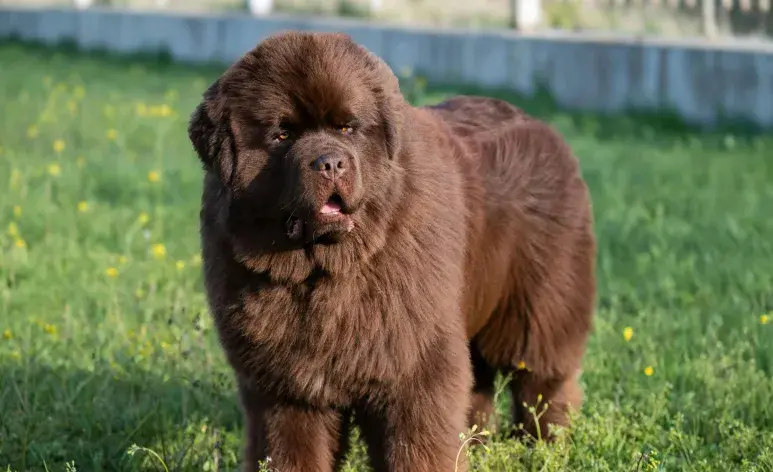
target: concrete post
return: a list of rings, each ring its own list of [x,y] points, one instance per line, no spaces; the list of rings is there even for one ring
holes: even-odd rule
[[[543,11],[541,0],[510,0],[511,6],[511,26],[516,29],[524,31],[532,30],[539,26],[542,21]]]
[[[257,16],[261,16],[269,14],[273,11],[273,0],[246,0],[248,9],[252,15]]]
[[[705,36],[711,38],[716,37],[717,33],[716,14],[716,7],[715,0],[701,0],[702,16],[702,31]]]

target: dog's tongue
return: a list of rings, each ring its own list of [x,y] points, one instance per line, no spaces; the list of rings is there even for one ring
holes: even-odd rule
[[[340,205],[334,202],[330,201],[326,203],[325,203],[321,209],[320,212],[322,214],[330,214],[339,213],[341,209]]]

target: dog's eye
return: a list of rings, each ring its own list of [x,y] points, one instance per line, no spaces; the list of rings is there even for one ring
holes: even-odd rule
[[[353,127],[348,125],[345,125],[337,127],[342,134],[347,135],[351,134],[353,131]]]
[[[287,131],[282,130],[284,131],[280,131],[275,137],[275,140],[280,141],[284,141],[290,138],[290,133]]]

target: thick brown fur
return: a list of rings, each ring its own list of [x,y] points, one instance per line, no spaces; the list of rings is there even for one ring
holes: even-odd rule
[[[341,34],[291,33],[270,37],[232,66],[206,92],[189,125],[189,136],[205,168],[201,223],[206,291],[223,347],[237,376],[246,424],[245,472],[257,470],[258,462],[268,456],[277,471],[334,471],[346,454],[351,416],[361,429],[375,471],[430,472],[454,470],[462,432],[491,413],[495,372],[513,373],[514,418],[530,433],[546,435],[548,423],[567,425],[569,408],[579,408],[583,397],[578,381],[586,340],[592,324],[595,247],[588,193],[570,149],[554,131],[501,100],[460,96],[433,107],[415,108],[405,102],[392,71],[379,59]],[[522,403],[534,404],[539,396],[551,405],[537,426],[525,412]],[[319,213],[332,205],[340,210],[331,215]]]

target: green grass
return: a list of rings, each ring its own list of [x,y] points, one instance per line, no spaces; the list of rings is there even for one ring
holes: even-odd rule
[[[187,119],[205,87],[220,70],[82,56],[15,45],[0,46],[2,118],[0,122],[0,466],[17,471],[101,471],[162,470],[160,457],[170,470],[235,470],[240,454],[241,424],[233,380],[218,346],[202,290],[197,228],[201,169],[184,132]],[[630,470],[773,471],[773,321],[765,325],[763,315],[773,308],[773,140],[765,137],[692,134],[682,128],[659,129],[655,121],[562,114],[540,101],[518,101],[563,131],[580,158],[593,195],[599,245],[599,311],[584,368],[587,400],[571,434],[557,445],[528,448],[521,443],[494,438],[488,449],[474,448],[474,471]],[[429,89],[414,80],[405,89],[416,102],[437,101],[453,89]],[[365,470],[361,446],[351,456],[348,470]],[[142,450],[127,454],[133,444],[153,450],[159,457]],[[626,342],[623,331],[631,327],[634,335]]]

